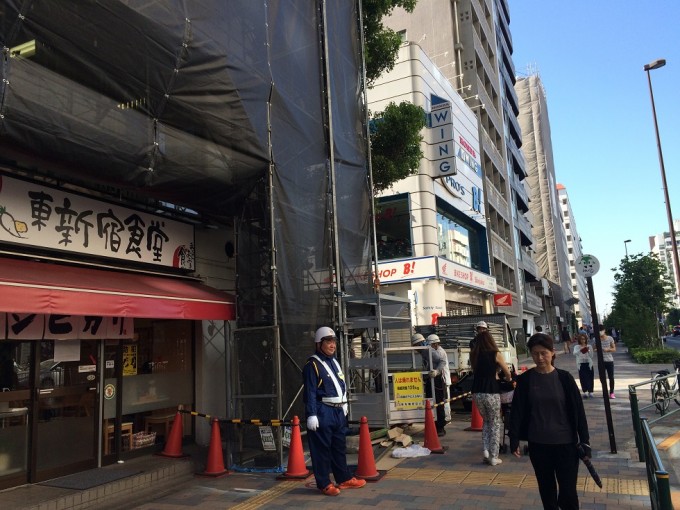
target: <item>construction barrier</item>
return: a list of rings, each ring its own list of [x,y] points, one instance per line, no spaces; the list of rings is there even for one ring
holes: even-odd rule
[[[426,400],[425,413],[425,428],[424,437],[425,435],[424,447],[429,449],[432,453],[443,454],[444,450],[441,446],[434,421],[431,405],[429,400]]]
[[[172,426],[163,451],[156,455],[171,458],[182,458],[188,456],[182,453],[182,447],[183,427],[181,414],[182,410],[177,410]]]
[[[382,477],[376,468],[373,450],[373,446],[371,441],[367,418],[365,416],[360,419],[360,433],[357,469],[355,473],[355,477],[370,481],[375,481]]]
[[[483,425],[483,419],[478,409],[474,400],[472,402],[471,423],[470,427],[465,428],[466,431],[482,431]]]
[[[308,477],[310,472],[306,467],[301,438],[299,418],[294,415],[292,423],[292,429],[289,453],[288,466],[286,472],[278,478],[289,479],[304,479]]]
[[[205,470],[199,474],[200,476],[213,477],[220,477],[229,473],[225,468],[222,447],[221,436],[219,426],[219,420],[213,417],[211,429],[211,436],[208,451],[208,455]]]

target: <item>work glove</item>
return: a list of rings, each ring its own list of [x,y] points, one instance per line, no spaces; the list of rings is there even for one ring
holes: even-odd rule
[[[342,408],[345,416],[349,415],[348,414],[348,404],[346,403],[342,405]]]
[[[316,431],[317,430],[319,426],[319,422],[317,416],[309,416],[307,419],[307,429],[312,431]]]
[[[432,378],[434,378],[438,376],[438,371],[436,370],[431,370],[429,373],[429,377]]]

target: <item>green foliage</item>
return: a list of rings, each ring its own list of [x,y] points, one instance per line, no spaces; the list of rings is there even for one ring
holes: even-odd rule
[[[425,126],[425,113],[421,107],[405,102],[398,104],[390,103],[383,112],[376,114],[371,121],[371,156],[374,190],[374,194],[388,188],[393,183],[417,172],[420,161],[423,156],[420,146],[422,139],[421,131]]]
[[[674,360],[680,358],[680,354],[676,349],[648,348],[639,347],[637,348],[631,348],[628,350],[635,362],[643,364],[658,363],[673,363]]]
[[[670,331],[674,325],[680,324],[680,309],[676,308],[672,308],[669,312],[667,316],[667,329]]]
[[[401,41],[399,34],[384,26],[382,22],[383,17],[388,16],[396,7],[400,7],[410,13],[415,7],[418,0],[362,0],[363,25],[365,46],[366,78],[368,87],[383,73],[390,71],[394,66]]]
[[[665,268],[655,256],[638,254],[630,256],[622,260],[618,268],[615,268],[614,303],[612,311],[606,321],[609,326],[614,325],[623,331],[623,337],[628,347],[650,347],[659,346],[659,320],[668,309],[672,295],[672,287]]]

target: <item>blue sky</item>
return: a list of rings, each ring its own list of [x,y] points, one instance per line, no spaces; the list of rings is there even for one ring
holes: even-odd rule
[[[597,256],[602,268],[593,278],[597,308],[600,315],[612,306],[613,269],[625,255],[624,240],[629,239],[628,254],[649,253],[649,236],[669,231],[647,79],[643,66],[657,59],[666,58],[667,66],[650,72],[651,76],[669,194],[674,218],[680,218],[680,34],[680,0],[570,0],[509,0],[514,62],[517,76],[538,72],[546,89],[557,181],[567,188],[584,252]]]

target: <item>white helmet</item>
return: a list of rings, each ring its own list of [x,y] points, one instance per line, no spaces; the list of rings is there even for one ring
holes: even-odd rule
[[[427,337],[427,343],[431,345],[437,343],[437,344],[440,343],[440,339],[438,335],[434,334],[432,334]]]
[[[421,342],[425,342],[425,338],[422,334],[418,333],[417,333],[412,336],[412,345],[415,345]]]
[[[324,338],[331,337],[337,338],[335,333],[334,330],[328,327],[321,327],[316,331],[315,336],[315,343],[320,343]]]
[[[475,329],[482,328],[488,329],[487,323],[484,321],[480,321],[476,324]]]

